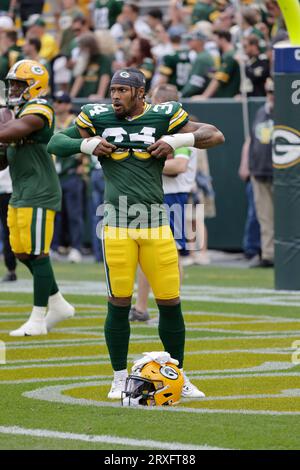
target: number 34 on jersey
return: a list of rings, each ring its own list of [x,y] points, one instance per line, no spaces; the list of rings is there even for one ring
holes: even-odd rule
[[[133,118],[117,118],[112,105],[98,104],[90,104],[83,106],[81,111],[76,120],[76,125],[80,128],[88,131],[91,136],[97,135],[103,137],[109,142],[116,145],[119,149],[109,157],[117,161],[121,161],[131,157],[143,160],[151,158],[150,154],[145,149],[164,135],[175,133],[188,122],[188,115],[179,102],[169,102],[156,105],[145,104],[144,111],[142,114]]]

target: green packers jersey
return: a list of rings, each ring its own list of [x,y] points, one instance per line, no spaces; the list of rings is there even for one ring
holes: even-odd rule
[[[9,47],[7,51],[3,54],[0,57],[0,80],[5,80],[7,74],[11,67],[18,61],[22,59],[23,59],[22,51],[18,46],[14,45],[10,47]]]
[[[104,75],[111,75],[111,59],[107,56],[103,54],[95,54],[91,59],[91,60],[82,76],[83,80],[83,84],[78,93],[78,97],[87,97],[92,94],[97,94],[100,79]]]
[[[145,58],[144,58],[143,62],[138,68],[144,75],[146,79],[146,84],[145,88],[146,92],[150,89],[151,83],[152,78],[155,70],[155,67],[154,62],[152,58],[147,57]]]
[[[171,54],[167,55],[163,57],[162,63],[159,68],[159,73],[168,77],[168,83],[172,84],[177,86],[178,90],[181,90],[187,82],[192,68],[191,62],[189,58],[189,50],[179,50]]]
[[[208,52],[204,50],[198,54],[192,68],[190,75],[186,81],[186,83],[182,90],[182,97],[188,97],[199,94],[203,93],[203,92],[207,86],[214,71],[214,61],[212,57]]]
[[[192,24],[194,24],[198,22],[199,21],[210,21],[212,22],[211,16],[214,11],[215,11],[215,7],[211,4],[203,3],[201,1],[196,3],[192,12]]]
[[[87,130],[91,135],[97,135],[101,136],[118,147],[116,151],[108,157],[101,157],[100,162],[102,166],[105,179],[105,201],[107,205],[107,224],[114,226],[127,226],[138,219],[141,228],[163,225],[168,223],[165,211],[160,207],[163,201],[162,174],[165,158],[158,159],[153,157],[147,152],[147,148],[164,135],[175,133],[188,122],[188,114],[182,108],[180,103],[174,102],[169,102],[156,105],[145,104],[144,112],[140,115],[133,118],[117,119],[112,105],[98,104],[90,104],[83,106],[81,112],[76,119],[76,123],[79,128]]]
[[[61,191],[58,178],[55,169],[52,157],[46,150],[47,145],[54,131],[54,111],[47,101],[42,99],[36,99],[28,102],[19,109],[16,114],[17,119],[27,115],[38,115],[44,119],[45,123],[43,128],[34,132],[25,138],[20,142],[9,145],[7,155],[13,187],[13,192],[10,203],[13,207],[35,207],[49,209],[56,211],[60,210],[61,200]]]
[[[111,28],[117,20],[117,16],[121,13],[123,4],[123,0],[96,0],[94,12],[94,26],[96,30],[101,29],[105,30]]]
[[[214,97],[233,97],[240,92],[240,68],[238,62],[234,59],[235,51],[228,51],[222,55],[222,61],[221,65],[214,75],[215,78],[219,81],[220,85]]]

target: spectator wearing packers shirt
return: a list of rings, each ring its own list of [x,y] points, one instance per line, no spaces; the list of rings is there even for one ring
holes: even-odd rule
[[[90,99],[95,100],[103,98],[106,96],[111,74],[111,61],[109,57],[101,53],[98,42],[93,32],[89,32],[79,36],[78,43],[80,49],[79,58],[83,72],[81,76],[77,76],[72,86],[70,94],[72,98],[77,97],[87,97]]]
[[[214,15],[216,11],[215,2],[212,0],[200,0],[202,1],[197,1],[194,6],[191,19],[193,24],[197,23],[199,21],[208,21],[213,22],[214,20]]]
[[[260,51],[259,40],[257,36],[252,35],[244,40],[244,49],[247,56],[245,67],[246,79],[246,88],[248,97],[255,96],[266,96],[265,88],[265,84],[267,79],[270,75],[270,66],[268,58],[266,54],[261,54]]]
[[[17,31],[7,31],[3,33],[1,40],[1,44],[2,54],[0,58],[0,80],[4,80],[10,68],[19,60],[23,58],[21,49],[17,45]]]
[[[42,64],[47,68],[49,75],[50,73],[50,64],[44,59],[40,57],[41,43],[41,42],[38,38],[32,37],[33,38],[26,39],[26,40],[22,48],[23,52],[24,58],[37,61]]]
[[[52,60],[58,55],[59,51],[58,43],[54,37],[50,34],[46,32],[46,24],[44,19],[38,14],[35,14],[30,16],[24,24],[27,29],[26,35],[26,39],[30,38],[35,37],[40,39],[41,43],[40,57],[48,61]]]
[[[179,91],[183,88],[187,81],[191,71],[192,66],[189,54],[189,48],[181,46],[181,37],[177,35],[170,37],[174,52],[166,55],[162,58],[162,62],[158,69],[159,75],[157,85],[160,85],[168,83],[176,86]]]
[[[216,41],[222,55],[221,60],[221,64],[215,73],[213,78],[205,90],[202,95],[197,95],[192,98],[197,99],[206,99],[212,97],[221,97],[228,98],[233,97],[239,94],[240,86],[240,71],[239,64],[235,58],[235,50],[233,45],[231,42],[231,34],[227,31],[217,31],[215,34]]]
[[[122,12],[123,0],[97,0],[93,3],[91,15],[93,25],[95,30],[107,30],[111,28],[115,23],[118,15]]]
[[[255,9],[251,7],[243,7],[242,10],[240,24],[241,22],[241,28],[242,38],[246,38],[253,35],[257,37],[259,42],[260,53],[265,52],[266,48],[266,43],[263,32],[257,27],[257,23],[258,24],[261,16],[259,10]],[[238,41],[240,40],[236,39]],[[238,16],[239,18],[239,13]]]
[[[186,37],[188,41],[189,49],[193,50],[197,52],[197,56],[193,64],[192,69],[188,78],[186,84],[181,91],[183,97],[191,97],[191,96],[203,93],[207,86],[214,72],[214,61],[212,57],[205,49],[205,41],[208,38],[199,31],[198,31],[193,34]]]

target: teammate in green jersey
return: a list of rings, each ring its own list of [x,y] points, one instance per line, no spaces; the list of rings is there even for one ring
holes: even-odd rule
[[[79,152],[97,156],[102,166],[106,185],[105,191],[106,213],[102,237],[108,293],[108,313],[104,328],[106,341],[114,373],[114,379],[108,395],[109,399],[120,399],[127,376],[127,359],[130,333],[129,314],[136,270],[139,262],[153,290],[159,310],[159,335],[166,351],[183,366],[185,331],[179,294],[179,278],[178,257],[175,242],[170,229],[165,211],[161,207],[163,201],[162,172],[166,158],[172,158],[174,149],[184,146],[194,146],[198,148],[209,148],[224,142],[223,134],[212,125],[189,122],[188,115],[178,102],[173,102],[151,105],[145,103],[145,77],[138,69],[129,68],[117,71],[111,80],[110,89],[112,104],[89,104],[84,106],[76,121],[76,127],[61,132],[52,137],[48,146],[48,152],[67,155]],[[189,382],[194,391],[193,397],[199,397],[201,392]]]
[[[74,309],[63,297],[60,293],[57,286],[49,257],[49,248],[52,240],[55,212],[60,210],[61,198],[61,192],[53,161],[46,149],[47,143],[53,134],[54,124],[54,112],[48,102],[40,97],[48,92],[48,73],[45,67],[36,61],[23,60],[16,63],[10,70],[7,76],[9,86],[8,103],[10,107],[14,108],[15,118],[0,126],[0,142],[9,144],[7,151],[7,159],[12,180],[13,190],[8,209],[8,223],[10,234],[10,243],[17,258],[24,263],[33,275],[34,289],[34,305],[29,320],[18,329],[10,332],[10,336],[24,336],[45,335],[59,321],[74,315]]]

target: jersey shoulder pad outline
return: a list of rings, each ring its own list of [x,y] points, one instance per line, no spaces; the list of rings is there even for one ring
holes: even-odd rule
[[[54,120],[54,113],[53,109],[50,104],[46,100],[42,99],[35,99],[28,101],[19,112],[17,116],[19,118],[23,117],[27,115],[39,115],[43,116],[46,120],[50,128],[53,124]]]

